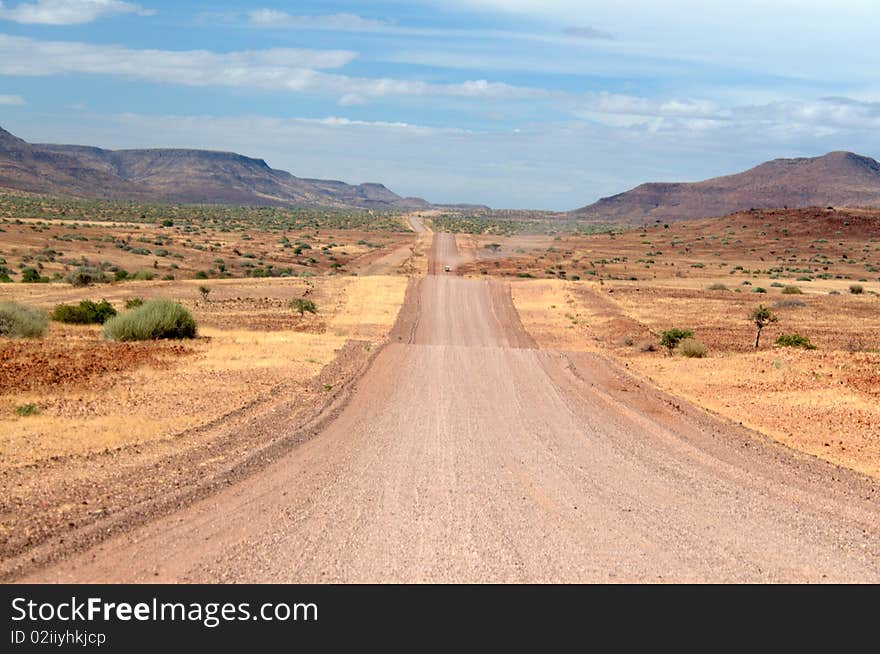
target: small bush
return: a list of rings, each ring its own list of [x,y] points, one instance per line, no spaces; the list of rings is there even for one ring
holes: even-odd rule
[[[68,324],[103,324],[118,313],[105,299],[98,303],[88,300],[83,300],[77,305],[67,305],[61,304],[56,306],[50,316],[51,320]]]
[[[139,281],[149,281],[154,279],[154,274],[152,271],[142,270],[130,275],[128,279]]]
[[[66,279],[70,284],[76,287],[83,287],[98,283],[104,283],[108,281],[102,270],[97,268],[84,266],[77,269],[69,274]]]
[[[849,286],[849,292],[852,294],[861,294],[864,292],[864,288],[862,285],[858,284],[853,284]]]
[[[0,336],[12,338],[40,338],[45,331],[48,321],[45,312],[12,302],[2,302],[0,306]]]
[[[671,328],[660,333],[660,344],[666,348],[670,354],[683,339],[692,338],[694,334],[692,330],[684,330],[676,328]]]
[[[793,334],[780,334],[776,340],[776,345],[782,347],[794,347],[806,349],[816,349],[816,346],[810,342],[809,338],[808,338],[795,333]]]
[[[639,343],[639,350],[642,352],[653,352],[657,350],[657,347],[654,341],[646,340]]]
[[[26,417],[35,415],[39,413],[39,409],[36,404],[29,403],[15,407],[14,412],[17,415],[21,417]]]
[[[714,283],[707,287],[707,290],[714,291],[725,291],[729,290],[725,284],[721,283]]]
[[[117,341],[136,341],[166,339],[194,338],[197,333],[196,323],[189,311],[179,303],[164,299],[148,301],[107,321],[104,326],[104,336]]]
[[[138,297],[133,297],[135,298],[130,298],[125,300],[125,309],[133,309],[141,306],[144,304],[144,300]]]
[[[752,289],[753,294],[754,293],[767,293],[766,289],[762,287],[756,287]]]
[[[22,269],[22,283],[47,283],[49,279],[40,275],[39,271],[31,267]]]
[[[693,338],[685,338],[681,340],[676,349],[679,354],[688,358],[704,358],[708,353],[708,349],[704,344]]]
[[[786,295],[797,294],[803,294],[803,291],[797,286],[791,285],[783,287],[781,293]]]
[[[797,299],[784,299],[786,300],[781,300],[775,303],[775,308],[797,308],[806,306],[806,304],[803,300]]]

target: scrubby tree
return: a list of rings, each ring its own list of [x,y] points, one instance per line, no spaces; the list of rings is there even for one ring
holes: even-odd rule
[[[317,307],[313,301],[305,298],[296,298],[290,302],[290,306],[302,316],[307,312],[314,314],[317,314]]]
[[[750,320],[756,325],[756,335],[754,345],[755,349],[758,349],[761,333],[764,327],[768,324],[777,322],[778,318],[770,309],[762,305],[760,305],[752,310],[749,316]]]
[[[692,330],[684,330],[676,328],[672,328],[661,332],[659,336],[660,344],[667,349],[669,355],[671,355],[680,342],[684,339],[692,338],[694,334]]]
[[[198,288],[200,295],[201,293],[202,300],[207,302],[211,289],[206,286],[202,285]]]

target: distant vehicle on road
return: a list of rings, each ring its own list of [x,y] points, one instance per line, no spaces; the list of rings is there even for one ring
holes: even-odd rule
[[[447,266],[444,266],[444,271],[446,272],[450,272],[451,269],[449,265],[445,265]]]

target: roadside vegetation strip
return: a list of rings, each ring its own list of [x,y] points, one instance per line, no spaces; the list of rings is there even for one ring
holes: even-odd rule
[[[381,211],[362,209],[322,209],[220,205],[168,204],[62,198],[38,195],[21,195],[0,193],[0,219],[13,220],[22,218],[59,221],[69,224],[98,222],[156,224],[166,228],[183,227],[217,227],[230,230],[250,229],[261,230],[355,229],[371,231],[411,231],[402,211]]]
[[[216,207],[181,206],[173,208],[173,218],[152,217],[143,207],[115,207],[122,213],[117,220],[82,219],[72,210],[53,206],[50,198],[43,210],[56,218],[34,218],[34,213],[16,208],[4,216],[0,211],[0,284],[66,283],[83,288],[92,286],[154,280],[168,282],[182,279],[279,278],[356,274],[365,265],[412,244],[416,237],[405,215],[347,211],[294,210]],[[160,215],[172,209],[161,207]]]
[[[546,212],[507,211],[499,210],[476,213],[447,213],[431,216],[429,222],[434,232],[498,235],[505,236],[521,234],[542,234],[553,235],[561,233],[588,234],[612,232],[620,228],[614,225],[604,224],[587,221],[562,219],[559,215]]]

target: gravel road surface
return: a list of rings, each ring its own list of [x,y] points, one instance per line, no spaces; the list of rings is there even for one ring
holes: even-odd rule
[[[417,318],[408,334],[386,346],[360,381],[349,404],[329,427],[263,470],[207,498],[37,572],[29,581],[248,582],[637,582],[880,581],[880,498],[877,482],[792,451],[706,415],[638,382],[597,355],[537,350],[520,323],[504,283],[457,277],[455,237],[436,233],[428,274],[415,295]]]

